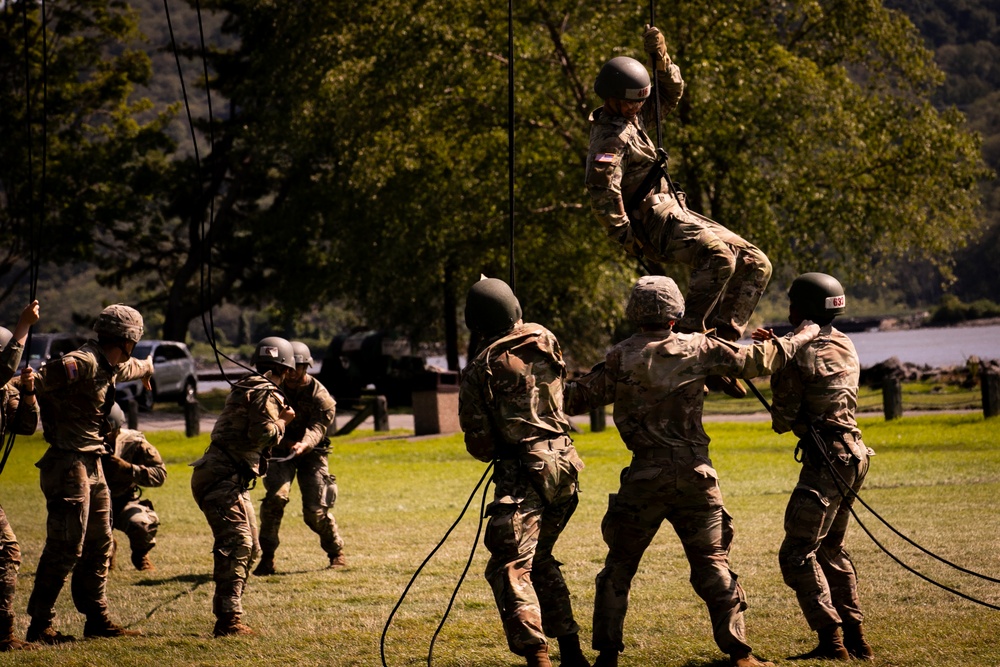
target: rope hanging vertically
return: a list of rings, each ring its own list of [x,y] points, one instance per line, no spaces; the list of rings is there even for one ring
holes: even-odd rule
[[[514,49],[513,12],[513,0],[508,0],[508,117],[507,121],[508,129],[508,170],[509,226],[509,284],[512,291],[516,294],[515,269],[515,127]]]
[[[37,201],[35,195],[34,172],[32,94],[30,26],[27,1],[22,3],[22,14],[24,65],[25,115],[27,150],[27,165],[26,220],[28,229],[29,281],[29,304],[37,298],[37,287],[40,268],[40,250],[41,226],[44,222],[45,212],[47,169],[47,70],[48,52],[46,7],[45,0],[41,0],[39,7],[39,21],[42,47],[41,64],[42,109],[41,114],[41,170]],[[3,445],[0,457],[0,474],[2,474],[16,441],[16,434],[12,428]],[[32,328],[29,328],[23,354],[27,365],[32,339]],[[17,415],[26,408],[20,402],[17,409]]]
[[[651,55],[651,60],[653,76],[653,93],[655,109],[657,148],[662,149],[663,145],[660,113],[661,113],[660,105],[659,84],[657,72],[657,59],[655,55]],[[649,0],[649,24],[650,28],[655,27],[655,0]]]

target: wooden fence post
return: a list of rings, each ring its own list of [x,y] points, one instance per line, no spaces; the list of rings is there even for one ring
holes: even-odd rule
[[[981,367],[980,379],[981,383],[982,405],[985,417],[987,418],[1000,416],[1000,373],[995,365],[985,365]]]
[[[902,417],[903,413],[901,379],[892,375],[887,375],[883,381],[883,408],[886,421],[888,421]]]

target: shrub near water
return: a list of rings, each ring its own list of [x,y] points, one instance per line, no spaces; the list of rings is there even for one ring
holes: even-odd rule
[[[458,515],[485,467],[465,454],[460,435],[426,439],[336,439],[330,463],[341,490],[336,515],[347,545],[348,569],[329,572],[317,538],[303,525],[297,486],[285,514],[275,576],[251,577],[245,597],[246,619],[259,636],[212,640],[211,534],[189,491],[190,463],[207,446],[207,435],[189,440],[176,433],[149,433],[167,461],[168,479],[164,488],[147,490],[164,521],[153,557],[157,571],[138,574],[121,558],[108,583],[112,618],[144,632],[142,638],[86,641],[31,652],[0,654],[0,665],[379,665],[379,637],[385,620],[413,572]],[[876,450],[864,497],[876,510],[921,544],[958,563],[992,575],[1000,574],[995,536],[1000,530],[1000,453],[994,445],[996,424],[973,415],[864,421],[865,441]],[[713,457],[737,531],[731,557],[750,602],[747,619],[750,642],[758,653],[776,661],[809,649],[815,642],[776,566],[784,507],[799,469],[792,459],[793,437],[773,435],[766,423],[709,423]],[[903,571],[853,525],[847,543],[859,572],[862,600],[878,665],[1000,665],[998,613],[952,596]],[[690,588],[688,566],[673,531],[665,524],[642,561],[632,593],[622,666],[720,666],[705,607]],[[613,428],[602,433],[578,435],[575,441],[588,466],[582,473],[581,505],[556,549],[572,592],[586,647],[590,643],[594,577],[606,556],[598,525],[628,455]],[[468,557],[476,532],[477,495],[467,517],[415,583],[388,633],[386,652],[390,666],[426,664],[427,646]],[[486,555],[481,545],[435,648],[433,664],[442,666],[509,666],[524,664],[507,652],[491,593],[482,576]],[[24,614],[44,536],[44,503],[33,464],[45,449],[40,437],[20,438],[2,479],[2,502],[22,545],[23,561],[15,603],[18,635],[23,637],[28,619]],[[862,509],[860,518],[900,557],[971,595],[1000,604],[1000,587],[952,572],[900,542]],[[56,629],[81,636],[83,619],[73,608],[68,583],[57,607]],[[258,508],[262,486],[250,492]],[[125,554],[127,540],[116,534]]]

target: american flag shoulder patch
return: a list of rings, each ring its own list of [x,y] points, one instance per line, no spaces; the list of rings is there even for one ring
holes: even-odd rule
[[[79,375],[79,371],[76,359],[69,357],[65,357],[63,360],[63,364],[67,380],[69,381],[73,381],[77,379]]]
[[[594,161],[600,163],[610,163],[614,162],[615,157],[615,153],[599,153],[594,155]]]

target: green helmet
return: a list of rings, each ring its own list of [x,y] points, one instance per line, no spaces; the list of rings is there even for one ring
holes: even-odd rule
[[[261,373],[286,368],[295,370],[295,356],[292,344],[284,338],[272,336],[261,339],[258,343],[251,359],[251,364]]]
[[[522,316],[522,311],[518,300],[507,283],[496,278],[484,278],[473,285],[467,295],[465,310],[465,320],[468,328],[485,336],[489,336],[509,330]]]
[[[309,347],[305,344],[299,341],[291,341],[294,355],[294,360],[296,365],[302,364],[311,365],[313,361]]]
[[[0,351],[2,351],[12,339],[13,335],[11,331],[1,326],[0,327]]]
[[[626,308],[626,316],[629,321],[638,326],[662,326],[681,319],[684,313],[684,299],[674,280],[668,277],[654,275],[641,277],[633,287]]]
[[[107,307],[100,313],[92,327],[94,331],[100,335],[137,342],[141,339],[144,332],[143,325],[143,319],[139,311],[123,304],[115,304]]]
[[[651,84],[649,73],[643,64],[633,58],[625,56],[619,56],[607,61],[600,71],[595,81],[594,90],[602,99],[614,98],[633,101],[644,100],[650,96]]]
[[[790,303],[806,318],[821,324],[829,323],[835,317],[844,313],[846,309],[846,299],[843,287],[837,279],[827,274],[815,272],[799,275],[792,283],[788,293]]]

